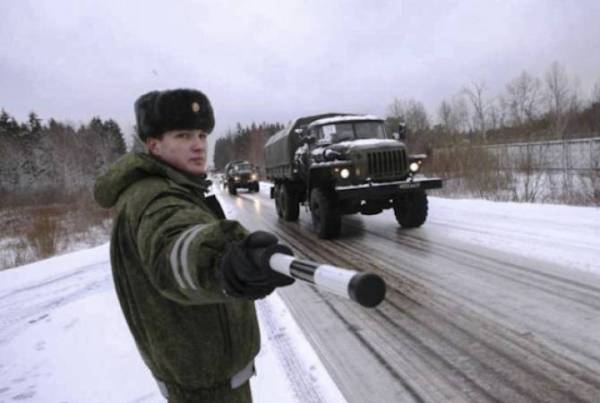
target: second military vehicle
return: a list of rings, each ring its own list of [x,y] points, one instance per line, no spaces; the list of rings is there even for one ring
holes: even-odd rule
[[[275,184],[271,190],[279,217],[287,221],[296,221],[299,216],[299,205],[309,205],[314,229],[320,238],[332,238],[340,235],[341,215],[359,213],[367,215],[377,214],[388,208],[393,208],[398,225],[406,228],[419,227],[426,221],[429,206],[425,190],[442,187],[442,181],[438,178],[427,178],[416,176],[426,155],[409,155],[404,140],[403,126],[399,126],[399,132],[391,135],[386,132],[383,119],[370,115],[362,115],[332,113],[298,118],[287,127],[271,137],[265,145],[265,165],[267,177]]]
[[[256,166],[247,161],[231,161],[224,167],[224,185],[228,190],[231,195],[237,195],[237,188],[244,188],[251,192],[259,192],[259,174]]]

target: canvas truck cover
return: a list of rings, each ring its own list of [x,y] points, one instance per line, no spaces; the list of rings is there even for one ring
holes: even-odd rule
[[[345,115],[341,113],[328,113],[324,114],[302,117],[297,119],[285,128],[273,135],[265,144],[265,166],[267,178],[272,179],[294,179],[296,175],[294,171],[294,154],[300,145],[301,134],[294,132],[300,128],[304,128],[313,121],[324,118],[336,116]]]

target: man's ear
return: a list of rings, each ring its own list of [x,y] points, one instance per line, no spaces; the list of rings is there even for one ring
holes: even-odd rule
[[[161,151],[161,146],[160,141],[156,138],[152,137],[148,137],[146,140],[146,146],[148,150],[152,155],[159,156]]]

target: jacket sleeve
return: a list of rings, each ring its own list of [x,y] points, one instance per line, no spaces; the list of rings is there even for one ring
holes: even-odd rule
[[[173,195],[166,195],[153,200],[145,210],[137,227],[136,236],[138,250],[146,275],[157,290],[166,297],[183,304],[206,304],[224,302],[230,299],[223,292],[217,277],[220,260],[228,243],[242,239],[248,233],[237,221],[227,220],[218,220],[205,209],[183,198]]]

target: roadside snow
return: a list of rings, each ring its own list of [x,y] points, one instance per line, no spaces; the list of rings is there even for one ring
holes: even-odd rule
[[[25,400],[29,402],[164,402],[151,375],[141,359],[121,313],[113,286],[108,259],[108,244],[98,247],[56,257],[18,268],[0,272],[0,402]],[[262,347],[256,363],[258,375],[250,381],[255,402],[346,402],[343,398],[278,295],[275,293],[257,303],[262,337]]]
[[[444,237],[450,242],[457,241],[553,263],[567,268],[600,274],[600,208],[559,205],[489,201],[477,199],[451,199],[429,196],[429,214],[426,223],[416,231],[425,232],[435,240]],[[371,216],[353,216],[362,218],[368,227],[374,227],[375,222],[379,222],[382,228],[397,223],[392,210],[386,210],[382,214]],[[267,200],[263,202],[275,204],[273,200],[268,199],[272,184],[268,182],[261,182],[260,193]],[[234,213],[238,210],[225,203],[228,214]],[[301,212],[300,220],[310,220],[310,216]]]
[[[600,273],[600,209],[593,207],[581,207],[558,205],[483,201],[485,200],[458,200],[429,197],[429,219],[424,227],[436,231],[443,230],[446,237],[468,243],[553,263],[569,268],[591,272]]]

